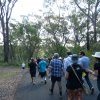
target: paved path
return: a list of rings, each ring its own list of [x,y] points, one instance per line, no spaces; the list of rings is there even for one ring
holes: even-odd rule
[[[18,87],[16,93],[14,97],[14,100],[58,100],[62,98],[59,98],[59,91],[56,83],[56,86],[55,84],[54,95],[50,95],[49,93],[49,89],[51,82],[48,78],[46,86],[43,82],[42,84],[37,78],[37,82],[38,81],[36,85],[33,85],[31,82],[30,76],[28,72],[23,78],[21,83]],[[84,95],[84,100],[97,100],[98,91],[96,87],[96,82],[94,79],[93,84],[95,88],[95,91],[94,95]],[[66,83],[64,79],[63,80],[62,84],[63,88],[63,93],[62,100],[67,100],[65,91],[66,87],[65,89],[65,83]]]

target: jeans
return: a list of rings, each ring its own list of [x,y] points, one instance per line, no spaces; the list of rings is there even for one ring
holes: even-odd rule
[[[97,86],[100,93],[100,78],[97,78]]]
[[[92,89],[93,87],[89,78],[89,74],[87,72],[85,78],[85,79],[91,91],[91,87]]]

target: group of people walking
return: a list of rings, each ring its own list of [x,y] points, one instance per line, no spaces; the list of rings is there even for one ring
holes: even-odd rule
[[[91,55],[96,58],[96,61],[93,68],[95,71],[93,71],[89,68],[90,64],[90,60],[89,57],[86,56],[84,51],[80,51],[79,54],[73,54],[70,52],[67,53],[67,57],[63,59],[62,60],[58,53],[54,53],[53,57],[52,58],[49,63],[48,61],[43,58],[39,61],[38,62],[34,59],[32,58],[29,63],[28,65],[30,70],[31,80],[32,78],[32,83],[35,84],[34,79],[33,79],[36,75],[36,69],[38,69],[39,73],[39,77],[40,75],[42,80],[45,84],[47,83],[46,76],[49,75],[50,75],[51,79],[51,85],[49,90],[52,95],[53,95],[54,91],[54,87],[56,82],[58,83],[59,91],[59,95],[62,96],[62,86],[61,81],[62,83],[62,77],[65,76],[66,82],[66,91],[68,100],[83,100],[83,88],[84,80],[85,79],[91,91],[91,94],[95,93],[94,92],[94,88],[89,78],[89,74],[92,74],[97,77],[97,85],[100,92],[100,52],[96,52],[95,55]],[[96,71],[96,73],[94,72]],[[83,78],[84,75],[84,79]]]
[[[32,78],[36,77],[36,72],[38,68],[39,76],[40,76],[42,80],[40,81],[43,82],[44,80],[45,84],[47,83],[46,78],[46,73],[47,75],[46,71],[48,64],[43,57],[38,63],[35,59],[31,58],[30,62],[28,64],[31,77],[33,85],[34,83],[35,85],[35,80]]]

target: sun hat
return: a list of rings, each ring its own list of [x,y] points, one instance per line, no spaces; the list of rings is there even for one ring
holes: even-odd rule
[[[78,55],[77,54],[73,54],[71,58],[72,59],[72,63],[77,63],[78,59]]]
[[[93,57],[100,58],[100,52],[95,52],[95,55],[92,55]]]

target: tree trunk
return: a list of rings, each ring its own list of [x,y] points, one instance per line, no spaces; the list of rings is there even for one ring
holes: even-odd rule
[[[96,25],[96,19],[94,19],[94,43],[98,42],[97,41],[97,36]]]
[[[89,31],[89,26],[90,20],[88,16],[90,15],[90,2],[88,2],[88,10],[87,23],[87,32],[86,36],[87,46],[87,50],[90,50],[90,44]]]
[[[9,31],[8,22],[6,22],[6,30],[4,34],[3,32],[4,42],[4,62],[8,62],[9,56]]]

